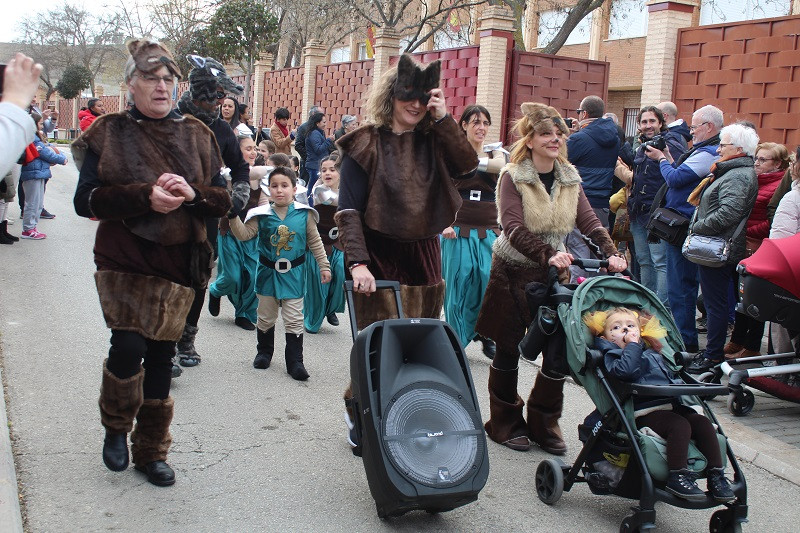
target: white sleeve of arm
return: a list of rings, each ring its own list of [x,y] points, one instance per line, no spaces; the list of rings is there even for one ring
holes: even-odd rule
[[[0,158],[0,176],[5,176],[22,154],[26,146],[32,142],[35,132],[35,125],[32,119],[24,110],[13,104],[6,102],[0,102],[0,144],[3,148]]]

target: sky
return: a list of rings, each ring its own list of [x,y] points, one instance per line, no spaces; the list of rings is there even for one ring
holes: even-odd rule
[[[23,18],[31,14],[39,13],[44,14],[51,9],[55,9],[61,5],[54,3],[55,4],[38,3],[36,8],[32,10],[30,4],[16,0],[4,0],[0,20],[0,42],[7,42],[18,41],[22,37],[17,35],[17,27]],[[109,4],[114,5],[114,0],[72,0],[70,3],[74,5],[81,5],[87,10],[102,9],[104,5]],[[2,58],[3,62],[9,58]]]

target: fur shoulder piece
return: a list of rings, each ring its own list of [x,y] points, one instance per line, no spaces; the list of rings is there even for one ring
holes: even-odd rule
[[[371,169],[375,167],[376,151],[376,147],[379,143],[379,135],[378,126],[367,124],[341,137],[336,143],[341,153],[348,155],[350,157],[369,174]]]
[[[509,163],[501,170],[501,174],[507,172],[511,175],[512,179],[515,183],[522,183],[535,184],[540,183],[539,175],[530,159],[526,159],[520,164]],[[578,172],[573,165],[567,162],[562,164],[560,161],[555,161],[555,181],[559,182],[562,186],[569,186],[578,184],[582,181]]]

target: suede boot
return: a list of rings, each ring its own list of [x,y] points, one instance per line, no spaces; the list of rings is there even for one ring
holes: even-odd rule
[[[8,220],[4,220],[0,225],[0,234],[9,240],[13,242],[17,242],[20,240],[19,237],[12,235],[8,232]]]
[[[175,480],[174,472],[165,462],[172,439],[169,429],[173,417],[174,401],[172,397],[164,399],[145,399],[136,417],[137,421],[136,426],[131,435],[133,461],[137,470],[146,473],[149,482],[158,486],[168,486],[174,484]]]
[[[106,432],[103,449],[103,462],[111,471],[121,471],[127,469],[129,462],[129,456],[127,442],[127,435],[132,429],[133,421],[143,402],[143,388],[144,372],[141,368],[137,374],[126,379],[119,379],[107,369],[107,358],[103,364],[103,374],[99,402],[102,424],[105,428]]]
[[[201,363],[201,356],[195,351],[194,341],[199,328],[196,326],[192,326],[187,323],[184,328],[181,338],[177,344],[177,348],[179,363],[181,366],[188,367],[194,367]]]
[[[257,369],[267,369],[270,365],[274,351],[274,340],[275,328],[274,326],[267,330],[268,331],[257,330],[257,354],[253,362],[253,367]]]
[[[295,380],[304,381],[310,377],[303,364],[303,335],[299,334],[285,333],[286,341],[285,356],[287,371]]]
[[[488,385],[490,404],[490,418],[485,424],[485,428],[488,435],[492,440],[517,451],[527,451],[530,447],[528,436],[528,430],[522,415],[522,411],[524,404],[521,398],[517,393],[518,369],[508,370],[501,370],[490,365]]]
[[[531,439],[535,443],[540,446],[543,450],[555,455],[564,455],[567,449],[558,422],[562,414],[564,394],[563,389],[565,378],[552,378],[539,371],[527,404],[527,421]]]

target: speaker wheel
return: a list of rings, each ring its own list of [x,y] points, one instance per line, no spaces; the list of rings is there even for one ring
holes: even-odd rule
[[[561,461],[554,459],[548,459],[541,462],[536,470],[535,483],[538,497],[544,503],[551,505],[557,502],[560,498],[563,492],[564,486],[564,478]]]

